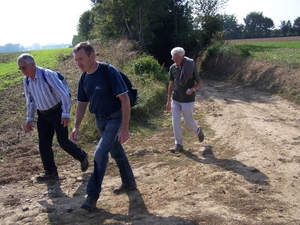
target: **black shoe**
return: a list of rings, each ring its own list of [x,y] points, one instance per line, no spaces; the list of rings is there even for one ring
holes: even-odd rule
[[[175,147],[170,149],[170,150],[172,153],[181,152],[183,151],[183,145],[179,144],[176,144]]]
[[[89,211],[93,211],[96,207],[97,201],[97,199],[95,199],[89,196],[88,195],[85,201],[81,206],[81,208],[85,209]]]
[[[58,179],[59,177],[57,172],[50,174],[42,174],[36,177],[37,181],[45,181],[54,179]]]
[[[127,191],[131,190],[135,190],[137,187],[137,185],[136,184],[126,185],[123,184],[119,187],[114,189],[113,192],[113,193],[118,194],[120,194]]]
[[[85,158],[81,163],[81,168],[82,172],[88,171],[87,170],[89,167],[88,157],[88,153],[87,152]]]
[[[203,142],[204,140],[204,135],[203,130],[200,126],[198,129],[199,130],[200,128],[200,131],[198,131],[198,138],[199,142]]]

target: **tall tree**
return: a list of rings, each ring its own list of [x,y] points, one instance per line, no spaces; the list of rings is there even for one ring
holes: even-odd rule
[[[94,18],[93,13],[91,10],[87,10],[89,11],[86,11],[80,16],[78,25],[77,26],[78,37],[77,37],[79,41],[84,41],[89,39],[92,38],[91,35],[92,30],[94,26]]]
[[[129,39],[137,40],[140,44],[142,46],[151,52],[154,56],[164,55],[168,54],[168,60],[169,58],[169,50],[176,45],[190,45],[190,41],[193,36],[193,21],[191,8],[188,1],[184,0],[100,0],[94,2],[93,12],[94,14],[94,26],[92,34],[96,34],[104,39],[125,37]]]
[[[300,35],[300,17],[298,17],[294,20],[293,29],[296,35]]]
[[[281,21],[281,25],[280,26],[281,32],[283,36],[289,36],[292,32],[292,24],[290,20],[286,21]]]
[[[146,39],[148,43],[147,49],[157,58],[160,63],[163,63],[168,66],[171,62],[170,57],[170,49],[176,46],[181,46],[185,48],[186,52],[189,52],[189,50],[197,46],[191,44],[191,40],[193,36],[193,25],[191,13],[191,8],[188,1],[180,0],[166,0],[161,2],[158,4],[152,4],[151,8],[150,10],[154,13],[148,18],[149,24],[147,31]],[[153,3],[157,3],[159,1],[153,1]]]
[[[221,15],[220,16],[219,11],[225,7],[228,1],[229,0],[193,0],[193,13],[195,16],[195,24],[197,28],[201,30],[201,45],[205,46],[209,45],[213,36],[218,33],[222,31],[222,23],[223,23]]]
[[[222,21],[223,21],[222,25],[224,34],[224,38],[227,39],[234,39],[241,38],[242,36],[242,25],[239,25],[237,21],[237,19],[235,15],[226,15],[226,14],[222,16]]]
[[[202,18],[200,17],[211,16],[216,16],[220,11],[220,10],[224,9],[228,1],[229,0],[193,0],[194,12],[197,17]]]
[[[252,37],[250,38],[257,37],[264,37],[268,35],[270,30],[274,28],[274,24],[272,20],[270,18],[264,17],[262,12],[250,12],[244,19],[245,27],[245,31],[246,37]]]

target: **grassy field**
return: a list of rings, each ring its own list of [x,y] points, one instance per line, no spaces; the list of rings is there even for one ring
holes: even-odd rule
[[[300,37],[299,40],[290,40],[274,41],[273,39],[269,39],[269,41],[265,40],[265,41],[259,40],[253,41],[255,40],[248,41],[250,40],[241,41],[243,40],[231,42],[231,44],[240,48],[247,48],[250,52],[252,57],[254,57],[270,61],[284,63],[292,67],[300,67]]]
[[[0,56],[0,91],[13,85],[18,82],[23,78],[23,74],[18,70],[17,59],[21,53],[2,53]],[[32,54],[36,61],[37,65],[42,67],[53,68],[57,68],[59,62],[68,56],[70,56],[72,51],[71,48],[59,48],[61,49],[38,50],[30,52],[28,53]]]
[[[213,45],[208,48],[206,60],[201,62],[201,68],[204,77],[221,80],[229,80],[244,86],[254,87],[257,89],[270,92],[274,94],[278,94],[285,98],[298,104],[300,104],[300,77],[298,76],[300,65],[300,36],[295,37],[268,38],[252,39],[242,39],[223,42],[216,41]]]

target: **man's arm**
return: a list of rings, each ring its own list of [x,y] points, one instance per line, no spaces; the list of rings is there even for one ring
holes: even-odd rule
[[[194,67],[193,75],[193,79],[196,81],[196,85],[195,83],[194,87],[190,88],[188,92],[186,93],[189,95],[190,95],[197,90],[202,87],[202,81],[199,74],[197,72],[196,67]]]
[[[75,116],[75,121],[73,131],[71,133],[71,139],[74,141],[78,141],[78,139],[77,137],[79,133],[79,128],[82,121],[87,108],[88,102],[78,102],[77,104]]]
[[[170,81],[169,83],[168,90],[168,97],[166,106],[166,110],[170,111],[171,109],[171,103],[172,93],[174,89],[174,81]]]
[[[28,88],[27,79],[30,79],[26,77],[24,77],[23,82],[24,88],[24,92],[26,101],[27,111],[26,122],[24,126],[25,131],[26,133],[32,131],[33,129],[33,123],[35,115],[36,109],[35,103],[31,100],[33,99],[30,94]]]
[[[198,81],[194,87],[195,91],[202,87],[202,80],[201,79],[199,80]]]
[[[120,131],[118,135],[119,139],[119,140],[121,144],[125,142],[129,139],[129,124],[131,112],[130,104],[130,100],[128,95],[129,94],[125,93],[118,96],[121,101],[122,106],[121,111],[122,109],[122,122]]]

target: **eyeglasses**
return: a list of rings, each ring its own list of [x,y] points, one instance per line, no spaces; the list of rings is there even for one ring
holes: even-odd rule
[[[24,69],[24,71],[27,70],[27,66],[21,66],[23,67],[19,67],[18,69],[23,71]]]
[[[183,59],[183,57],[179,56],[174,56],[176,57],[172,57],[171,60],[173,61],[177,61]]]
[[[31,64],[27,64],[27,65],[19,67],[18,69],[22,71],[26,71],[27,69],[27,67]]]

